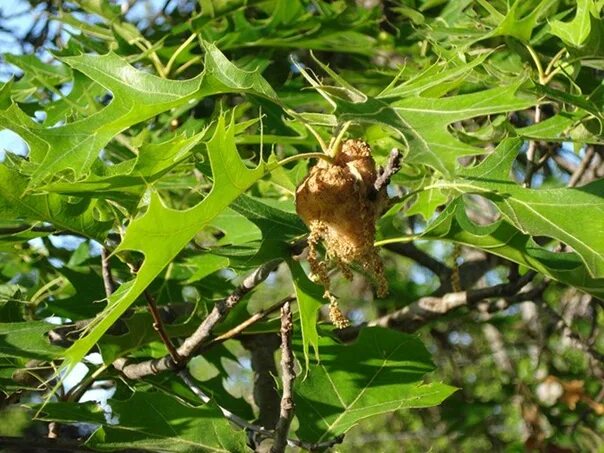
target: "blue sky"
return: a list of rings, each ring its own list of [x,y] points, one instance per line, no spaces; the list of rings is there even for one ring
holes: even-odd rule
[[[21,48],[17,41],[17,37],[21,37],[25,35],[33,23],[34,17],[32,14],[28,13],[29,7],[28,3],[22,0],[0,1],[0,14],[4,17],[13,17],[12,19],[4,21],[5,26],[12,31],[12,33],[0,32],[0,54],[10,53],[17,54],[21,53]],[[13,152],[20,155],[24,155],[27,151],[26,144],[18,135],[11,131],[3,129],[0,133],[0,161],[4,160],[6,150]],[[4,81],[8,80],[14,71],[13,67],[4,63],[3,59],[0,65],[0,80]]]

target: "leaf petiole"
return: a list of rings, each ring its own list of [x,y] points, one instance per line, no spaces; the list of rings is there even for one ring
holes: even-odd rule
[[[392,238],[385,239],[378,241],[377,240],[374,244],[375,247],[381,247],[389,244],[396,243],[405,243],[414,241],[422,238],[422,235],[409,235],[407,236],[403,236]]]

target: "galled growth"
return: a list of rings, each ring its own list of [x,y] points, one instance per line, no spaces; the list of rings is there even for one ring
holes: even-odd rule
[[[309,252],[308,259],[312,272],[325,288],[324,297],[330,301],[330,318],[336,327],[341,328],[348,326],[349,322],[339,309],[336,298],[329,292],[330,282],[327,263],[332,260],[349,280],[352,276],[350,265],[354,263],[359,264],[374,280],[378,297],[384,297],[388,291],[383,264],[374,245],[376,230],[376,222],[382,213],[387,202],[386,184],[376,184],[379,174],[369,146],[360,140],[347,140],[335,150],[335,155],[331,161],[321,160],[313,167],[296,191],[296,211],[311,231],[308,240]],[[317,247],[319,241],[323,241],[327,253],[325,260],[321,260]]]

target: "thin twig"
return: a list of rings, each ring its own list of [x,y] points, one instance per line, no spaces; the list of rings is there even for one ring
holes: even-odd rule
[[[225,299],[216,303],[213,309],[192,335],[185,339],[176,351],[181,360],[176,363],[169,354],[159,359],[132,364],[127,363],[126,359],[118,359],[114,365],[124,376],[130,379],[138,379],[164,371],[177,369],[185,365],[194,355],[209,339],[215,326],[222,321],[234,306],[238,304],[244,296],[267,278],[271,272],[277,268],[282,260],[273,260],[262,265],[244,279],[234,292]]]
[[[379,174],[375,181],[374,186],[376,192],[380,192],[382,189],[387,187],[393,175],[399,171],[401,167],[400,165],[402,157],[402,155],[398,149],[394,148],[391,152],[389,156],[387,164],[385,168],[380,168]]]
[[[285,304],[296,300],[295,296],[288,296],[267,308],[260,311],[254,314],[244,321],[223,334],[220,335],[214,338],[201,347],[202,350],[231,339],[241,334],[246,329],[258,322],[264,319],[269,315],[280,309]]]
[[[108,252],[105,247],[101,247],[101,261],[102,277],[105,291],[107,299],[115,290],[115,283],[112,276],[110,265],[110,260]]]
[[[535,277],[536,273],[530,270],[520,279],[510,282],[485,288],[472,289],[465,291],[448,293],[441,297],[428,296],[423,297],[399,310],[395,311],[370,322],[368,326],[378,326],[390,328],[405,332],[414,332],[434,320],[464,306],[473,306],[477,307],[479,302],[487,299],[496,298],[510,299],[515,303],[535,297],[533,292],[517,293]],[[338,335],[342,340],[347,341],[356,338],[363,325],[359,325],[339,331]]]
[[[145,289],[144,296],[147,302],[148,307],[153,319],[153,327],[160,337],[166,347],[171,358],[176,364],[180,363],[181,358],[164,327],[162,319],[157,307],[156,301],[149,291]]]
[[[568,183],[568,187],[575,187],[581,180],[586,171],[589,167],[592,161],[595,154],[595,150],[594,146],[588,146],[585,152],[585,154],[581,162],[577,168],[573,173]]]
[[[287,444],[287,438],[289,430],[294,413],[295,406],[293,398],[293,384],[295,379],[294,360],[292,349],[293,321],[290,303],[286,302],[281,309],[281,351],[282,385],[283,387],[280,408],[280,416],[275,431],[275,436],[274,443],[271,450],[272,453],[280,453],[284,452]]]

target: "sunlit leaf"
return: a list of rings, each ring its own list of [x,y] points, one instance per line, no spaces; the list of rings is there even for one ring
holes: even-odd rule
[[[98,315],[90,331],[66,351],[67,364],[72,365],[81,360],[109,327],[113,324],[193,237],[242,193],[264,174],[264,164],[252,169],[247,168],[239,156],[234,143],[233,123],[226,127],[224,117],[221,117],[213,137],[207,144],[208,152],[211,161],[214,184],[212,190],[201,203],[186,211],[178,211],[165,206],[156,192],[152,193],[151,201],[145,213],[130,224],[117,252],[129,250],[139,251],[144,254],[144,262],[126,290],[114,294],[109,300],[108,307]]]
[[[576,47],[581,47],[590,35],[592,15],[596,18],[599,18],[599,11],[602,7],[601,1],[599,4],[592,0],[577,0],[577,6],[574,18],[568,22],[563,22],[559,20],[555,20],[550,23],[550,33],[557,36],[570,45]]]

